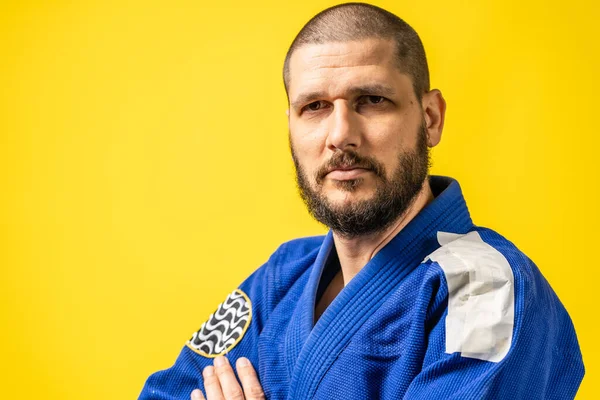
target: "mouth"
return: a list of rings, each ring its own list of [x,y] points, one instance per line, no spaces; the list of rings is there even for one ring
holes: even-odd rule
[[[327,177],[334,180],[349,180],[356,179],[362,175],[366,173],[370,172],[370,170],[365,168],[357,167],[349,167],[345,168],[337,168],[333,169],[327,173]]]

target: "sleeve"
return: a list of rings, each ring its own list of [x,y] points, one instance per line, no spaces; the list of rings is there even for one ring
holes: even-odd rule
[[[248,358],[256,366],[257,352],[257,339],[264,325],[266,316],[271,306],[269,276],[271,270],[270,266],[277,261],[278,252],[275,252],[268,261],[244,281],[237,289],[233,291],[184,346],[172,367],[152,374],[147,380],[140,395],[138,400],[167,400],[184,399],[189,400],[191,391],[199,387],[204,393],[203,381],[201,373],[206,366],[212,365],[214,357],[225,352],[231,361],[242,355]],[[236,362],[231,362],[234,367]]]
[[[584,366],[574,327],[567,312],[545,279],[530,260],[522,258],[517,262],[527,264],[524,268],[515,269],[514,282],[504,282],[497,271],[488,278],[480,274],[485,268],[480,264],[469,274],[452,275],[447,266],[444,272],[447,288],[445,309],[438,320],[434,322],[426,341],[422,369],[411,382],[404,398],[412,400],[437,398],[462,400],[479,399],[541,400],[556,399],[574,399],[584,374]],[[509,297],[510,287],[514,287],[514,297]],[[506,323],[506,316],[510,317],[510,322]]]

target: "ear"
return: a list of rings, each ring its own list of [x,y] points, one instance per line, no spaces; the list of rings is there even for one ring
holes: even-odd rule
[[[446,103],[442,95],[441,91],[437,89],[433,89],[423,95],[422,104],[428,137],[428,147],[434,147],[440,142],[445,119]]]
[[[289,108],[287,109],[286,110],[286,114],[289,120],[290,115],[290,111]]]

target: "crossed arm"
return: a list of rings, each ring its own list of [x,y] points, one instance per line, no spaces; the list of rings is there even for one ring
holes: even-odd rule
[[[214,361],[214,366],[209,366],[203,369],[203,375],[204,385],[207,397],[206,399],[200,389],[195,389],[191,394],[191,400],[264,400],[265,396],[255,371],[249,360],[243,357],[237,358],[236,367],[242,386],[240,386],[231,365],[226,357],[222,356],[217,356]]]

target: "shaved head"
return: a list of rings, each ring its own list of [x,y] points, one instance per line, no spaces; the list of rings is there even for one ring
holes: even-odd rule
[[[333,42],[345,42],[376,38],[377,39],[392,40],[395,44],[397,65],[400,71],[411,77],[416,97],[421,100],[423,94],[429,91],[429,73],[424,49],[420,38],[411,26],[395,15],[381,8],[363,3],[345,3],[327,9],[314,16],[301,30],[292,43],[285,58],[283,74],[285,88],[287,93],[289,88],[290,76],[290,59],[295,50],[305,45]]]

